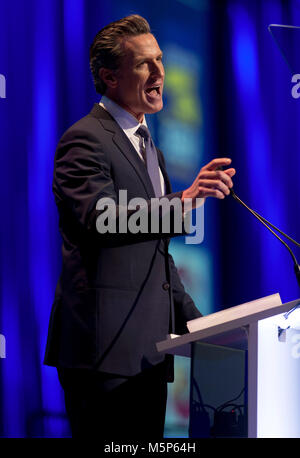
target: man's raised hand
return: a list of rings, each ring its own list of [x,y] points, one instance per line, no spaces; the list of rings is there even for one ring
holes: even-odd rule
[[[201,169],[196,178],[190,187],[183,191],[182,200],[186,198],[191,198],[194,206],[196,205],[196,198],[214,197],[219,199],[223,199],[230,194],[230,190],[233,186],[232,178],[237,171],[233,168],[227,168],[231,163],[231,158],[216,158],[211,161]],[[220,170],[224,167],[224,169]]]

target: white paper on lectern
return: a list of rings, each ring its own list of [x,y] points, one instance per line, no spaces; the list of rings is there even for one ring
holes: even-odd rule
[[[267,310],[270,308],[281,305],[282,303],[279,293],[271,295],[252,301],[217,312],[211,314],[203,317],[197,318],[193,320],[187,322],[187,327],[190,333],[198,331],[237,320],[254,315],[263,310]]]

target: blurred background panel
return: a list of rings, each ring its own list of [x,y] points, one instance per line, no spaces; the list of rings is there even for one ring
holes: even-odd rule
[[[300,26],[300,0],[268,0],[263,2],[250,0],[138,0],[50,0],[17,0],[13,1],[1,0],[0,31],[0,117],[1,205],[2,211],[0,265],[0,332],[6,338],[6,359],[0,359],[0,437],[66,437],[70,435],[64,409],[63,394],[57,379],[56,370],[42,365],[50,312],[61,261],[57,213],[51,189],[54,153],[59,138],[69,126],[87,113],[99,98],[94,89],[89,69],[89,47],[98,30],[111,21],[133,13],[146,17],[163,51],[166,74],[163,111],[147,119],[157,145],[164,151],[174,190],[181,190],[190,185],[203,165],[215,157],[230,156],[237,171],[234,191],[257,211],[296,239],[300,240],[299,201],[300,141],[299,118],[300,100],[291,96],[293,72],[300,73],[296,40],[288,54],[293,60],[291,69],[268,28],[268,24],[286,24]],[[232,199],[222,201],[206,200],[204,212],[204,239],[201,244],[187,245],[184,237],[171,241],[171,251],[186,288],[203,314],[209,313],[276,292],[286,301],[300,297],[289,253],[249,214]],[[189,360],[176,358],[176,383],[170,385],[165,433],[167,437],[183,437],[188,435]]]

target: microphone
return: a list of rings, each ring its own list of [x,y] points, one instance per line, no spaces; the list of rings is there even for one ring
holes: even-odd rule
[[[288,246],[286,242],[281,239],[271,228],[271,227],[285,237],[291,242],[299,247],[300,244],[282,231],[263,217],[253,210],[242,201],[231,188],[230,191],[231,196],[239,203],[243,206],[256,218],[283,244],[289,252],[293,260],[294,266],[294,270],[299,287],[300,287],[300,267],[296,258],[290,247]]]

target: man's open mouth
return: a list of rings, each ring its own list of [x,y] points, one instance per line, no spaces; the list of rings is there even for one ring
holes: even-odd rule
[[[147,88],[145,92],[150,95],[153,96],[161,95],[161,87],[159,86],[154,86]]]

